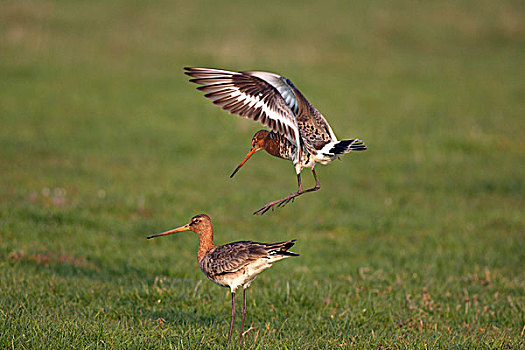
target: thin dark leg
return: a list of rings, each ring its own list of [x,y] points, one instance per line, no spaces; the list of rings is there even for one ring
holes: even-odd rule
[[[316,181],[316,185],[314,187],[315,191],[316,190],[320,189],[320,184],[317,177],[315,170],[312,167],[312,171],[315,181]]]
[[[298,175],[297,173],[298,187],[298,191],[301,191],[302,189],[302,185],[300,173]]]
[[[231,319],[229,332],[228,339],[228,344],[230,343],[232,331],[233,326],[235,317],[235,292],[232,292],[232,306]]]
[[[298,191],[289,195],[288,196],[268,203],[253,213],[255,215],[259,214],[262,215],[272,208],[276,205],[279,207],[283,207],[291,201],[292,201],[297,197],[305,193],[316,191],[320,189],[320,184],[317,177],[316,173],[313,168],[312,171],[316,184],[314,187],[304,190],[302,188],[300,174],[298,174]]]
[[[320,184],[315,171],[312,167],[312,171],[316,184],[314,187],[304,190],[302,190],[301,186],[300,177],[299,180],[299,187],[298,192],[294,195],[296,196],[289,195],[291,196],[288,196],[292,198],[284,199],[279,203],[276,205],[279,207],[283,207],[291,201],[293,202],[295,198],[296,197],[302,194],[309,192],[316,191],[320,188]]]
[[[243,307],[241,312],[242,316],[241,329],[239,343],[240,346],[242,343],[243,334],[244,328],[244,323],[246,312],[246,289],[243,289]]]

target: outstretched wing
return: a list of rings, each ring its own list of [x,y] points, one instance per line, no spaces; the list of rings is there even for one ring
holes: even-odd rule
[[[327,144],[333,141],[338,141],[331,127],[321,113],[314,107],[313,107],[300,91],[296,88],[290,80],[286,79],[287,83],[294,95],[297,105],[296,117],[301,136],[306,147],[311,151],[321,149]]]
[[[274,131],[285,136],[296,145],[302,144],[295,113],[298,109],[297,101],[290,87],[286,84],[286,79],[275,74],[264,72],[235,72],[223,70],[203,68],[193,68],[185,67],[186,74],[192,77],[191,82],[201,85],[198,90],[205,92],[204,96],[210,99],[213,103],[234,114],[257,121]]]

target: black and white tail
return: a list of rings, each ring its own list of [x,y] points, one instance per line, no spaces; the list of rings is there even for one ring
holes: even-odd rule
[[[352,151],[362,151],[367,149],[367,148],[363,141],[359,139],[352,139],[350,140],[335,141],[327,144],[319,152],[328,155],[340,155],[348,153]]]
[[[268,243],[266,244],[266,248],[269,253],[269,255],[277,255],[285,257],[292,256],[299,256],[299,254],[289,251],[287,250],[289,249],[294,245],[296,240],[294,239],[292,240],[283,242],[273,243]]]

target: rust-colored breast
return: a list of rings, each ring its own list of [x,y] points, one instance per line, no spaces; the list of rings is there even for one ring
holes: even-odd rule
[[[293,154],[296,148],[286,137],[282,135],[277,133],[271,132],[269,136],[266,149],[268,153],[280,158],[289,160],[293,160]]]

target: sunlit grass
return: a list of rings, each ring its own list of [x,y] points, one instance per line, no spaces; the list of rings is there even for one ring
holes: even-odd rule
[[[195,261],[197,239],[191,232],[148,242],[146,236],[187,222],[192,215],[205,212],[213,218],[217,244],[246,239],[274,241],[296,238],[299,257],[280,262],[259,277],[249,289],[245,347],[262,349],[333,348],[473,348],[523,348],[524,306],[524,200],[525,156],[524,11],[520,2],[340,2],[141,2],[4,1],[0,6],[0,348],[222,348],[226,345],[230,307],[228,291],[207,281]],[[229,115],[208,103],[182,73],[182,66],[204,66],[243,70],[269,70],[289,77],[330,122],[339,138],[361,137],[370,149],[317,168],[322,189],[260,218],[251,215],[260,206],[297,189],[293,165],[259,152],[232,180],[228,176],[249,149],[251,138],[260,126]],[[306,185],[314,183],[308,170],[302,176]]]

